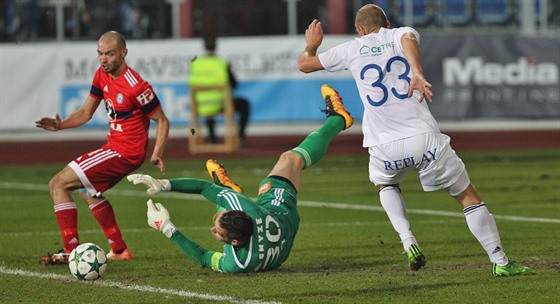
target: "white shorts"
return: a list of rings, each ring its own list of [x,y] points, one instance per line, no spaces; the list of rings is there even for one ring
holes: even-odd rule
[[[377,146],[369,147],[369,180],[376,185],[385,185],[398,184],[403,181],[408,170],[415,169],[418,173],[424,191],[432,191],[446,189],[450,195],[457,196],[469,186],[470,180],[464,164],[452,149],[450,145],[450,139],[447,135],[436,132],[432,132],[398,140]]]

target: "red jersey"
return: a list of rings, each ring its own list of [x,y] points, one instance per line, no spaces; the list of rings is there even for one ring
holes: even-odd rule
[[[111,74],[103,72],[100,66],[94,76],[90,93],[92,97],[104,100],[110,127],[110,131],[107,137],[107,143],[105,146],[120,153],[124,157],[134,162],[143,162],[146,154],[148,142],[148,131],[150,123],[149,116],[161,107],[160,102],[151,85],[146,81],[135,71],[129,67],[126,67],[122,74],[116,79],[112,79]]]

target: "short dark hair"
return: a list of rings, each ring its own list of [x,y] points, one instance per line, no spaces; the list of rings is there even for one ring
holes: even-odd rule
[[[220,218],[219,223],[222,228],[226,230],[230,239],[236,239],[242,244],[246,243],[250,238],[253,232],[253,220],[244,211],[236,210],[231,210],[224,213]]]
[[[209,36],[204,38],[205,49],[208,51],[215,51],[216,47],[216,37],[212,36]]]

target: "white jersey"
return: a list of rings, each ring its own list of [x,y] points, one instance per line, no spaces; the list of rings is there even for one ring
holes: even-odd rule
[[[404,33],[411,32],[419,39],[419,34],[412,28],[406,27],[391,29],[381,28],[378,33],[372,33],[337,46],[318,55],[323,67],[328,71],[348,70],[355,80],[364,108],[362,127],[364,136],[363,147],[369,147],[428,132],[439,131],[437,123],[430,112],[426,101],[420,102],[420,93],[416,91],[411,98],[408,98],[408,91],[412,73],[403,53],[401,38]]]

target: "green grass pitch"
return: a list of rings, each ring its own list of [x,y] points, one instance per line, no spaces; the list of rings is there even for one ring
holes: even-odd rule
[[[460,206],[444,192],[424,193],[412,171],[401,186],[414,232],[428,260],[426,267],[415,273],[407,268],[401,245],[378,201],[377,190],[367,179],[367,155],[327,155],[322,161],[304,172],[299,205],[301,225],[291,256],[281,268],[272,272],[235,275],[221,274],[199,267],[189,260],[165,237],[146,225],[146,189],[122,181],[106,194],[114,208],[124,236],[134,256],[132,261],[110,261],[104,277],[94,282],[80,282],[72,277],[66,266],[46,266],[39,264],[39,257],[62,247],[47,185],[50,177],[63,167],[65,163],[21,166],[0,166],[0,303],[333,303],[559,303],[560,297],[560,149],[533,149],[509,151],[459,152],[466,164],[473,182],[496,219],[505,251],[511,258],[536,269],[536,275],[494,279],[487,255],[468,230]],[[197,196],[163,193],[154,199],[169,208],[173,222],[185,233],[209,249],[220,250],[221,246],[209,233],[214,205]],[[245,159],[221,158],[231,178],[240,183],[251,198],[256,195],[258,182],[268,173],[277,158]],[[109,246],[88,208],[78,199],[80,242],[93,242],[108,250]],[[203,159],[191,160],[166,160],[167,177],[190,177],[207,178]],[[153,166],[146,164],[138,171],[162,178]]]

